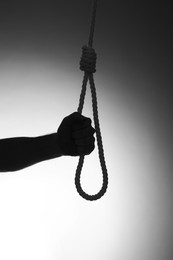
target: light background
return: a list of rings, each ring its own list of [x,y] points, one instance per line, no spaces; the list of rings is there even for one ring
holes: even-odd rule
[[[172,48],[171,2],[161,3],[154,1],[100,1],[98,7],[94,46],[98,56],[97,71],[94,77],[98,95],[100,122],[109,177],[108,191],[102,199],[91,203],[79,197],[74,184],[74,179],[78,158],[63,157],[41,163],[14,173],[0,173],[0,260],[18,259],[67,260],[71,259],[94,260],[169,260],[173,258],[171,245],[172,231],[172,208],[171,204],[172,188]],[[92,1],[59,1],[0,1],[0,138],[20,136],[37,136],[55,132],[64,117],[77,110],[83,74],[79,69],[81,47],[88,42],[88,36]],[[89,193],[96,193],[101,187],[101,172],[96,148],[86,159],[82,173],[82,187]],[[90,93],[88,89],[83,115],[92,118]]]

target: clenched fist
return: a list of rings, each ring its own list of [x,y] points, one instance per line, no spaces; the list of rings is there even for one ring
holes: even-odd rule
[[[78,156],[91,154],[90,153],[94,150],[95,146],[95,140],[94,136],[95,130],[91,125],[91,119],[83,116],[79,113],[75,112],[70,115],[64,118],[58,129],[57,133],[57,137],[58,145],[62,151],[62,155]]]

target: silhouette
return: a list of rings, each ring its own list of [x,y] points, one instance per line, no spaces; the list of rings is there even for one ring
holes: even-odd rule
[[[92,123],[91,119],[83,116],[79,112],[75,112],[70,115],[64,118],[61,123],[56,133],[51,134],[43,136],[33,137],[21,137],[2,139],[0,141],[0,171],[3,172],[13,171],[17,171],[35,164],[43,161],[55,158],[62,156],[75,156],[88,155],[94,150],[95,146],[95,140],[94,136],[95,130],[91,125]]]

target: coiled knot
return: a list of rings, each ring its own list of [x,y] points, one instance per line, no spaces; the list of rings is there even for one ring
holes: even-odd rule
[[[90,73],[95,73],[96,71],[96,62],[97,56],[94,49],[85,45],[85,46],[82,47],[83,53],[82,51],[82,56],[80,62],[80,69],[83,71]]]

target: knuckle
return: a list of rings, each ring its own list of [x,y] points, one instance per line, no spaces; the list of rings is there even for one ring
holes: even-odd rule
[[[95,137],[93,136],[91,136],[88,140],[88,144],[92,145],[90,146],[94,145],[95,141]]]
[[[95,147],[94,146],[92,147],[88,150],[88,154],[91,154],[93,151]]]
[[[95,144],[93,143],[88,147],[87,152],[88,155],[89,153],[90,155],[91,151],[92,153],[95,148]]]
[[[93,135],[91,141],[92,145],[96,144],[95,143],[95,137]]]
[[[97,131],[92,127],[91,127],[93,134]]]
[[[92,120],[90,118],[86,118],[86,125],[90,125],[89,126],[92,124]]]
[[[89,134],[93,136],[95,133],[96,132],[94,128],[92,127],[90,127],[89,132]]]
[[[91,125],[92,121],[91,118],[88,118],[88,121]]]
[[[87,146],[78,146],[77,150],[78,150],[79,155],[89,155],[95,148],[95,144],[93,143]]]
[[[78,154],[81,155],[85,155],[85,151],[84,151],[83,147],[78,147],[77,151],[78,149]]]

